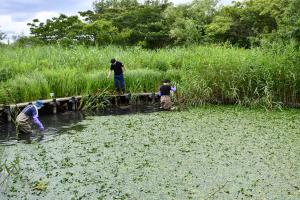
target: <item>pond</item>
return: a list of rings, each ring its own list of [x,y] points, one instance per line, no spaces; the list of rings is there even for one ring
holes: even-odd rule
[[[52,139],[57,135],[64,134],[66,130],[73,129],[80,129],[81,125],[77,125],[77,123],[85,119],[86,116],[96,115],[97,116],[116,115],[120,115],[140,113],[147,113],[160,111],[159,105],[155,103],[156,104],[150,104],[126,105],[115,107],[116,106],[108,107],[102,111],[92,112],[80,112],[82,111],[74,112],[72,111],[60,113],[56,115],[50,114],[45,114],[40,117],[40,121],[41,120],[46,129],[44,133],[42,138],[40,138],[38,133],[34,133],[32,136],[25,134],[19,135],[18,139],[16,136],[15,124],[11,123],[6,123],[0,122],[0,146],[4,146],[17,144],[19,142],[31,143],[33,141],[37,141],[44,142]],[[1,147],[0,149],[0,156],[1,154]]]
[[[1,188],[1,199],[177,199],[300,199],[300,127],[299,110],[293,110],[266,112],[262,110],[250,110],[238,107],[222,107],[210,106],[178,112],[139,113],[131,115],[86,116],[83,120],[73,125],[74,129],[66,127],[63,131],[67,134],[60,134],[49,140],[27,144],[20,142],[5,147],[2,160],[9,164],[18,158],[19,162],[18,173],[12,173]]]

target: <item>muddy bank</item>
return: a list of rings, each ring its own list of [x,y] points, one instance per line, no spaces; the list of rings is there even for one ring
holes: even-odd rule
[[[298,199],[300,195],[300,131],[299,111],[268,112],[253,110],[242,109],[235,107],[209,107],[180,112],[165,112],[144,114],[113,116],[91,116],[76,124],[83,129],[65,129],[66,134],[59,135],[52,140],[41,143],[26,144],[20,143],[5,148],[4,156],[10,160],[20,157],[20,170],[18,174],[12,175],[6,183],[6,189],[1,193],[10,199],[140,199],[293,199]]]

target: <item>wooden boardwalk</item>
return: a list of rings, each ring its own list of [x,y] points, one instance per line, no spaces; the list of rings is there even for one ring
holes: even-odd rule
[[[48,107],[48,112],[55,114],[58,112],[58,108],[63,105],[64,105],[68,104],[71,109],[70,110],[76,111],[81,100],[84,96],[74,96],[70,97],[65,97],[59,98],[47,99],[41,100],[44,102],[44,106],[41,110],[42,112],[45,106],[47,109]],[[112,102],[112,104],[117,105],[120,103],[128,103],[133,99],[138,103],[145,101],[149,101],[153,102],[157,101],[158,93],[125,93],[127,94],[117,95],[110,95],[104,96]],[[14,112],[18,112],[31,103],[34,103],[34,101],[32,102],[26,102],[6,105],[0,104],[0,113],[3,117],[4,114],[7,121],[11,121],[12,119],[12,113]]]

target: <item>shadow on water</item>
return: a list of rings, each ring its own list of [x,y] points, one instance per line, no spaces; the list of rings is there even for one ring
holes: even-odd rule
[[[53,115],[46,115],[40,116],[40,120],[41,120],[45,128],[43,134],[39,133],[35,127],[33,134],[19,134],[17,137],[14,123],[0,123],[0,145],[5,146],[9,145],[13,145],[19,142],[27,143],[38,142],[43,142],[51,140],[56,136],[65,133],[71,133],[70,130],[74,130],[71,132],[79,132],[86,128],[82,125],[77,123],[83,120],[88,116],[98,116],[119,115],[123,115],[141,113],[148,113],[160,111],[159,105],[155,104],[147,104],[143,105],[130,105],[114,107],[110,107],[98,112],[84,112],[78,111],[76,112],[70,111]]]

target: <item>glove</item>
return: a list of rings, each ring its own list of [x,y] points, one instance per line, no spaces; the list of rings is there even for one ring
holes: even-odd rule
[[[34,122],[38,127],[40,131],[44,131],[44,128],[41,122],[39,121],[38,116],[34,116],[33,118]]]
[[[174,87],[171,87],[171,91],[175,92],[176,90],[176,86],[172,86]]]

